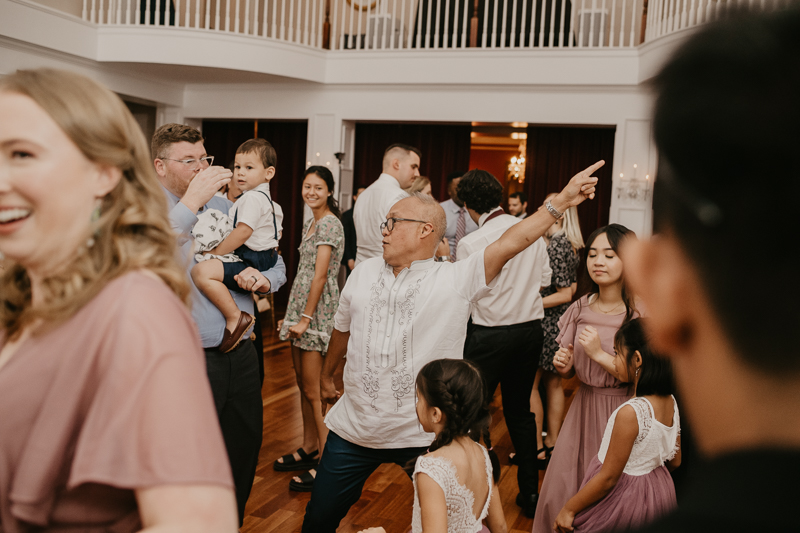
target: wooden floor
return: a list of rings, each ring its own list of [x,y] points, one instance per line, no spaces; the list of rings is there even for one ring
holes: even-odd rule
[[[302,443],[302,428],[298,388],[295,381],[288,342],[281,342],[272,329],[272,322],[267,311],[264,315],[264,352],[266,377],[262,391],[264,410],[264,434],[255,481],[247,507],[242,532],[274,532],[287,533],[300,531],[305,509],[311,494],[289,491],[288,484],[295,472],[274,472],[272,465],[275,459],[298,448]],[[368,479],[361,499],[351,509],[337,531],[346,533],[355,532],[367,527],[383,526],[388,533],[405,533],[410,530],[413,490],[412,482],[397,465],[383,465]],[[507,456],[512,449],[497,393],[492,406],[492,433],[493,444],[502,464],[499,488],[509,532],[515,533],[530,533],[533,521],[524,516],[514,502],[517,494],[516,467],[508,465]],[[543,476],[540,472],[540,485]]]

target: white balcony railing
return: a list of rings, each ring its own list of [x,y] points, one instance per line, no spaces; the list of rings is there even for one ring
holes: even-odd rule
[[[716,18],[729,6],[745,3],[775,6],[789,0],[412,0],[83,0],[82,19],[104,26],[142,26],[184,28],[229,33],[287,42],[319,49],[348,50],[397,50],[466,49],[629,48]]]

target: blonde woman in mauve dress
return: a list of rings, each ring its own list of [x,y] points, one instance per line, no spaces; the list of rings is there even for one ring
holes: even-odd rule
[[[166,532],[234,533],[238,522],[231,469],[209,386],[203,350],[187,305],[192,294],[184,268],[177,262],[175,236],[168,217],[167,206],[143,132],[119,97],[96,82],[72,72],[43,69],[20,71],[0,79],[0,252],[5,258],[0,276],[0,474],[0,530],[7,532]]]
[[[614,335],[622,324],[638,315],[631,295],[626,291],[623,281],[623,265],[617,251],[624,238],[635,235],[622,225],[611,224],[595,231],[587,241],[587,270],[592,282],[590,293],[571,305],[559,322],[560,333],[556,340],[561,347],[554,358],[554,367],[564,379],[577,375],[581,383],[567,414],[545,475],[533,524],[533,533],[549,533],[559,512],[570,497],[578,491],[589,463],[597,454],[609,416],[631,396],[630,388],[618,379],[613,365]]]

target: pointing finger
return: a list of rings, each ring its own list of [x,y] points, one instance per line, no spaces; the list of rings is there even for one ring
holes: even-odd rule
[[[590,167],[586,168],[583,172],[590,175],[596,170],[600,168],[605,165],[605,161],[603,160],[599,160],[599,161],[590,166]]]

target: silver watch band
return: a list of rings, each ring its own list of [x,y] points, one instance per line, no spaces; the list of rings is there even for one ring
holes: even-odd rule
[[[557,220],[561,218],[563,214],[554,208],[551,203],[548,199],[545,204],[545,207],[550,214]]]

